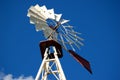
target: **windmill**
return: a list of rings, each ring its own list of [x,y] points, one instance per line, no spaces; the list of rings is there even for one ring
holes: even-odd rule
[[[74,59],[75,59],[85,68],[91,73],[92,73],[89,62],[83,58],[75,52],[75,47],[79,48],[85,44],[82,43],[83,39],[77,35],[80,35],[80,33],[73,30],[73,26],[71,26],[68,24],[69,20],[64,19],[60,18],[62,17],[62,14],[58,14],[54,13],[54,9],[47,9],[45,5],[43,6],[39,6],[37,3],[35,6],[31,6],[28,10],[28,14],[27,15],[30,19],[30,23],[35,25],[36,32],[37,31],[43,31],[44,36],[46,39],[45,41],[41,41],[40,44],[39,43],[42,58],[42,62],[37,74],[35,80],[49,80],[49,75],[53,75],[54,76],[56,80],[66,80],[66,78],[64,72],[60,63],[59,58],[62,58],[63,56],[62,49],[66,50],[66,51],[72,55]]]

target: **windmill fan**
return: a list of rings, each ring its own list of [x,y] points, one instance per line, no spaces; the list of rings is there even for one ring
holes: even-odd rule
[[[68,24],[69,20],[64,19],[60,18],[62,17],[62,14],[56,14],[54,13],[54,9],[47,9],[46,6],[41,6],[41,8],[38,4],[34,6],[32,6],[29,8],[27,16],[30,18],[30,22],[31,24],[35,24],[35,27],[36,31],[43,31],[43,33],[46,39],[49,40],[54,40],[59,43],[60,43],[64,50],[65,49],[69,53],[84,67],[91,73],[92,73],[89,62],[83,58],[75,52],[75,48],[73,47],[77,47],[79,50],[80,46],[81,46],[85,45],[82,43],[83,39],[77,35],[80,35],[80,33],[73,30],[73,26],[71,26]]]

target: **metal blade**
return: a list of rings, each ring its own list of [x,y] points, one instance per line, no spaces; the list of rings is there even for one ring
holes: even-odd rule
[[[36,31],[44,30],[44,28],[48,28],[49,27],[46,23],[46,21],[43,21],[33,16],[30,17],[30,22],[31,24],[35,24],[35,27]]]
[[[76,42],[81,46],[85,45],[80,41],[77,40],[79,39],[72,37],[74,36],[68,35],[70,38]],[[79,48],[80,48],[80,47],[79,46]]]
[[[90,63],[82,57],[73,51],[72,50],[68,50],[68,51],[80,64],[84,67],[92,74],[92,69],[91,71]]]
[[[74,46],[71,46],[73,44],[79,48],[79,45],[77,44],[76,43],[73,39],[70,38],[68,32],[66,31],[68,30],[64,28],[65,32],[61,29],[61,31],[62,31],[64,35],[63,34],[64,38],[68,41],[66,42],[71,42],[69,43],[72,48],[74,51],[76,50],[72,47]]]
[[[37,9],[33,6],[31,6],[28,11],[28,12],[27,16],[30,17],[32,15],[36,16],[38,18],[42,18],[40,19],[46,20],[48,18],[43,14],[45,13],[41,10]]]
[[[70,21],[68,20],[62,19],[61,24],[65,24],[66,23]]]
[[[39,8],[42,10],[44,11],[42,12],[46,12],[47,10],[46,6],[44,5]]]
[[[44,32],[45,38],[48,38],[50,36],[50,34],[53,35],[53,33],[52,32],[54,31],[50,27],[45,27],[43,28],[43,32]],[[52,33],[52,34],[51,33]]]
[[[28,17],[34,16],[33,17],[40,20],[45,21],[45,19],[39,16],[39,15],[32,11],[30,11],[28,12],[29,16]]]
[[[45,38],[49,38],[48,37],[50,33],[50,31],[43,30]]]
[[[79,40],[83,41],[84,39],[72,33],[69,34],[75,38],[79,39]]]
[[[75,34],[82,34],[78,32],[76,32],[73,30],[66,30],[69,32]]]
[[[70,38],[69,37],[68,35],[64,35],[66,39],[70,42],[70,45],[74,44],[76,47],[77,45],[78,50],[80,48],[78,44],[76,44],[77,43]],[[73,50],[75,51],[74,47]],[[72,45],[72,47],[73,47],[73,46]]]
[[[55,20],[58,21],[61,19],[62,14],[55,14]]]
[[[75,50],[72,44],[73,44],[73,41],[69,39],[66,35],[63,35],[66,40],[73,50],[75,51]]]
[[[48,16],[48,11],[45,5],[40,7],[44,14],[45,17],[46,15],[46,18],[50,18]]]
[[[54,9],[50,9],[46,11],[48,11],[48,18],[53,19],[55,19]]]
[[[78,40],[69,35],[67,35],[71,38],[69,39],[72,39],[74,43],[77,47],[79,50],[81,45],[77,44],[80,42]]]
[[[32,24],[36,24],[40,22],[38,21],[42,21],[46,23],[47,22],[42,20],[38,18],[37,18],[34,16],[30,16],[30,23]]]
[[[46,13],[47,13],[47,9],[46,6],[42,6],[41,8],[38,4],[33,7],[37,10],[38,14],[42,14],[42,16],[46,19],[48,19],[48,17]]]
[[[70,40],[69,39],[68,37],[67,39],[66,32],[64,32],[61,28],[61,30],[63,34],[63,36],[64,38],[74,51],[75,51],[74,47],[72,46],[73,42]],[[59,34],[60,34],[60,33],[59,32]]]
[[[67,34],[71,38],[76,41],[77,38],[82,41],[83,39],[77,36],[76,34],[81,34],[81,33],[76,32],[72,28],[70,28],[71,30],[69,30],[64,27],[68,27],[63,25],[62,26],[65,31],[65,33],[64,33],[65,35]],[[83,43],[77,40],[78,43],[83,46],[84,45]],[[76,46],[78,46],[75,44]],[[63,29],[62,32],[63,32]],[[67,33],[65,34],[65,33]],[[73,41],[74,42],[74,41]]]
[[[50,27],[44,22],[40,21],[39,23],[35,25],[36,29],[36,31],[45,30],[47,30],[45,29]],[[49,28],[49,30],[50,30],[50,29]]]
[[[61,25],[65,28],[70,28],[70,29],[74,27],[72,26],[67,26]]]
[[[65,49],[67,49],[66,44],[65,46],[64,40],[61,33],[60,35],[59,33],[60,37],[60,38]]]
[[[64,30],[64,31],[61,29],[64,34],[68,34],[67,29],[62,25],[61,25]]]

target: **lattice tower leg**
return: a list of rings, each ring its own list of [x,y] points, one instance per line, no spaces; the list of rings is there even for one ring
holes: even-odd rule
[[[40,67],[35,79],[36,80],[52,80],[54,79],[50,79],[49,76],[49,75],[53,75],[55,79],[56,80],[66,80],[66,77],[65,76],[62,68],[58,57],[57,54],[56,48],[53,46],[54,56],[56,58],[49,59],[48,55],[50,52],[48,48],[46,48],[43,60]]]

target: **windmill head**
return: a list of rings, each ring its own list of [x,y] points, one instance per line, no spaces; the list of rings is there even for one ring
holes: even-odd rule
[[[80,56],[76,53],[73,51],[75,51],[75,47],[78,47],[76,48],[80,49],[80,47],[84,45],[82,42],[84,39],[78,36],[78,35],[82,34],[73,30],[73,26],[71,26],[68,24],[69,20],[64,19],[60,18],[62,17],[62,14],[56,14],[54,11],[54,9],[47,9],[45,5],[43,6],[39,6],[38,4],[34,6],[32,6],[29,8],[27,16],[30,18],[30,23],[35,25],[36,32],[37,31],[43,31],[44,36],[48,41],[48,39],[51,40],[55,40],[50,42],[52,43],[47,42],[49,43],[48,44],[52,45],[54,41],[55,41],[61,45],[63,49],[67,50],[77,61],[91,73],[92,73],[89,62]],[[44,49],[43,48],[46,46],[42,46],[43,45],[45,45],[44,41],[41,45],[41,48],[42,52],[43,53],[44,53]],[[67,49],[69,48],[71,47],[71,49]],[[43,57],[43,56],[42,54],[42,59]]]

